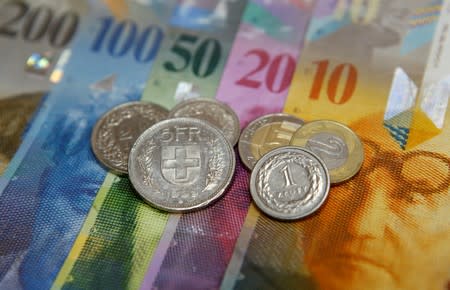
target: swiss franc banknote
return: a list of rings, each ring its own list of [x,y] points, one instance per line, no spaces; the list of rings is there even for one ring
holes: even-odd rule
[[[0,5],[0,142],[0,176],[2,175],[21,142],[21,137],[28,123],[43,97],[51,86],[50,75],[62,50],[69,45],[79,29],[80,24],[88,11],[87,1],[70,0],[56,1],[45,0],[31,1],[13,1],[1,0]]]
[[[219,288],[246,215],[250,201],[248,190],[248,184],[249,174],[237,157],[236,170],[232,184],[225,194],[223,198],[213,205],[201,211],[189,214],[180,215],[170,215],[160,242],[155,251],[143,283],[140,289],[215,289]],[[239,59],[245,61],[245,54],[241,52],[242,48],[250,50],[260,48],[257,40],[261,37],[267,40],[265,48],[275,54],[288,51],[297,54],[300,49],[302,33],[312,11],[308,5],[297,5],[301,2],[286,2],[281,4],[259,1],[249,1],[243,13],[242,19],[228,59],[216,97],[222,102],[226,102],[234,108],[244,104],[248,107],[257,106],[269,91],[266,87],[256,88],[257,93],[249,94],[245,98],[237,99],[226,93],[239,91],[239,85],[229,81],[231,77],[229,72],[237,70],[236,63]],[[240,36],[257,30],[261,33],[254,38],[255,42],[254,46]],[[293,31],[294,27],[299,30],[292,33],[293,43],[287,39],[286,35],[281,35],[283,31],[289,30]],[[249,118],[246,111],[238,111],[238,116],[242,121]],[[287,92],[283,94],[272,95],[274,103],[284,98]],[[236,73],[235,80],[239,79],[240,75]],[[227,86],[222,82],[227,78]],[[283,69],[283,63],[279,69]]]
[[[171,21],[172,26],[162,44],[161,52],[156,61],[144,93],[144,97],[169,108],[181,100],[198,97],[214,98],[228,56],[240,22],[242,13],[247,1],[217,0],[210,1],[200,0],[187,1],[182,5],[178,5]]]
[[[306,44],[296,70],[284,110],[307,120],[330,119],[345,123],[359,135],[364,145],[365,158],[361,171],[350,181],[332,187],[326,203],[313,216],[294,223],[282,223],[268,218],[252,207],[247,217],[226,275],[223,285],[237,289],[257,288],[262,289],[448,289],[450,278],[450,191],[450,149],[448,141],[450,137],[449,89],[450,1],[375,1],[338,1],[318,0],[307,35]],[[320,155],[341,154],[339,145],[330,139],[314,150]]]
[[[306,29],[309,23],[314,1],[271,1],[258,0],[250,1],[245,11],[218,89],[216,99],[229,104],[238,115],[243,127],[256,118],[263,115],[282,111],[289,88],[301,50]]]
[[[95,199],[92,207],[67,259],[62,267],[54,284],[56,288],[64,287],[85,288],[96,287],[100,281],[105,288],[113,288],[117,285],[121,285],[125,288],[136,289],[144,281],[142,288],[153,284],[162,264],[167,250],[172,243],[172,238],[177,230],[181,215],[170,215],[148,206],[137,196],[128,179],[109,174],[106,178]],[[212,6],[210,2],[198,1],[180,1],[170,19],[172,25],[185,26],[191,35],[200,35],[206,30],[221,32],[239,26],[235,21],[241,20],[232,14],[232,21],[219,22],[220,26],[215,27],[209,22],[200,21],[209,17],[227,1],[218,1]],[[164,89],[157,87],[150,91],[146,90],[142,100],[151,101],[157,100],[166,107],[170,107],[174,100],[173,96],[164,95]],[[185,81],[195,80],[212,88],[219,83],[210,83],[210,78],[198,79],[193,75],[185,75]],[[168,55],[161,49],[154,64],[152,71],[156,69],[160,59]],[[208,283],[212,279],[216,284],[221,280],[217,276],[207,277],[208,272],[202,272]],[[200,277],[192,275],[179,280],[188,282],[199,281]],[[218,67],[214,74],[219,79],[223,68]],[[164,285],[173,279],[162,274]],[[219,61],[225,64],[227,54],[221,54]],[[226,41],[231,42],[235,35],[230,31]],[[229,10],[224,10],[227,14],[221,16],[226,18],[231,15]],[[187,248],[180,241],[180,246]],[[242,11],[232,11],[235,13],[242,13]],[[186,256],[186,263],[190,263]],[[106,271],[97,271],[104,268]],[[229,42],[226,46],[232,46]]]
[[[171,9],[168,3],[155,2],[150,8],[129,4],[127,18],[117,21],[101,3],[92,2],[87,20],[81,23],[72,47],[70,60],[66,66],[63,79],[52,90],[34,121],[10,166],[12,177],[0,185],[0,289],[47,289],[51,287],[67,256],[98,191],[108,173],[96,162],[90,147],[91,129],[100,116],[115,105],[140,98],[145,82],[166,30],[165,19],[169,18]]]

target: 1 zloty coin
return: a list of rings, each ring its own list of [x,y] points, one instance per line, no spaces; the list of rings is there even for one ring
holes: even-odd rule
[[[221,131],[202,120],[191,118],[176,118],[163,121],[146,130],[137,140],[131,151],[129,161],[129,178],[136,190],[146,202],[157,208],[170,212],[184,212],[196,210],[205,207],[222,196],[231,181],[235,167],[235,154],[230,144]]]
[[[358,136],[348,127],[338,122],[327,120],[318,120],[306,124],[295,132],[289,145],[305,147],[313,152],[321,158],[326,165],[330,175],[331,183],[339,183],[347,180],[354,176],[360,169],[362,165],[364,157],[363,148],[362,144]]]
[[[186,100],[181,102],[171,109],[169,114],[169,118],[190,117],[200,119],[206,121],[221,130],[232,146],[236,144],[239,138],[240,128],[239,120],[235,112],[227,105],[212,99],[200,98]]]
[[[292,146],[286,146],[272,150],[261,158],[256,164],[252,172],[250,182],[250,191],[253,199],[258,207],[268,215],[281,220],[291,220],[298,219],[311,214],[319,208],[326,199],[330,186],[330,180],[328,172],[324,163],[313,153],[306,149]]]
[[[252,169],[257,161],[266,153],[278,147],[289,145],[293,133],[304,124],[303,120],[291,115],[282,113],[276,113],[263,116],[251,122],[243,131],[240,137],[238,146],[240,158],[248,169]]]
[[[141,133],[156,123],[167,118],[168,114],[168,110],[156,104],[145,102],[128,102],[115,107],[103,115],[96,124],[91,135],[91,147],[97,159],[106,167],[114,172],[121,174],[127,174],[128,160],[129,153],[134,143]]]

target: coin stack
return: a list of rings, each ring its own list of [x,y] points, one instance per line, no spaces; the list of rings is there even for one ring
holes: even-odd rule
[[[289,220],[301,218],[317,210],[325,201],[331,184],[343,182],[357,173],[361,166],[363,158],[362,144],[356,134],[346,126],[333,121],[323,120],[306,123],[297,117],[286,114],[272,114],[261,117],[251,122],[240,135],[239,119],[231,108],[225,104],[209,99],[198,98],[181,102],[170,111],[158,105],[146,102],[131,102],[120,105],[103,115],[94,127],[91,139],[93,152],[102,165],[119,174],[128,174],[131,182],[139,195],[152,206],[170,212],[187,212],[204,208],[222,196],[231,182],[235,169],[235,156],[233,148],[239,140],[238,149],[242,162],[251,170],[250,191],[253,199],[259,208],[268,215],[281,220]]]

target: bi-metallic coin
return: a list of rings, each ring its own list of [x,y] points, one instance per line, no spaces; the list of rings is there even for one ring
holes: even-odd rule
[[[239,138],[240,128],[239,120],[235,112],[227,105],[213,99],[199,98],[191,99],[183,101],[178,104],[170,111],[169,116],[170,118],[189,117],[200,119],[206,121],[221,130],[232,146],[236,144]]]
[[[104,166],[113,171],[120,174],[127,174],[128,160],[129,153],[136,139],[147,129],[156,123],[167,118],[168,114],[168,110],[158,105],[145,102],[128,102],[115,107],[106,113],[99,119],[94,128],[91,137],[91,147],[96,157]]]
[[[356,174],[360,169],[362,165],[364,157],[363,148],[362,144],[358,136],[348,127],[338,122],[327,120],[318,120],[306,124],[294,133],[290,145],[305,147],[313,152],[321,158],[325,163],[330,174],[331,182],[335,184],[348,180]]]
[[[304,124],[303,120],[291,115],[282,113],[266,115],[252,121],[243,131],[240,137],[238,146],[240,158],[247,168],[252,169],[258,160],[269,151],[279,147],[288,145],[294,132]]]
[[[318,210],[325,200],[328,194],[330,186],[330,181],[329,174],[323,161],[310,151],[304,148],[290,146],[286,146],[272,150],[261,158],[256,164],[251,174],[250,187],[250,191],[253,199],[258,207],[268,215],[281,220],[292,220],[302,218]]]
[[[235,155],[232,147],[221,131],[203,120],[191,118],[175,118],[160,122],[148,129],[138,138],[131,151],[129,161],[129,177],[134,187],[144,200],[156,208],[171,212],[183,212],[196,210],[204,207],[216,200],[223,194],[230,183],[235,169]]]

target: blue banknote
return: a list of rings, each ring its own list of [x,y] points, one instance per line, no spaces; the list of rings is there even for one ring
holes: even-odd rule
[[[90,136],[93,125],[101,115],[117,104],[139,99],[166,30],[166,19],[170,19],[171,3],[155,2],[154,6],[145,7],[130,3],[124,19],[115,19],[100,1],[90,1],[90,14],[80,25],[71,48],[64,53],[68,61],[64,67],[64,72],[55,70],[55,77],[62,77],[60,82],[50,93],[27,133],[23,142],[0,184],[0,289],[23,288],[29,289],[50,288],[76,237],[95,196],[105,177],[107,171],[98,164],[90,148]]]

